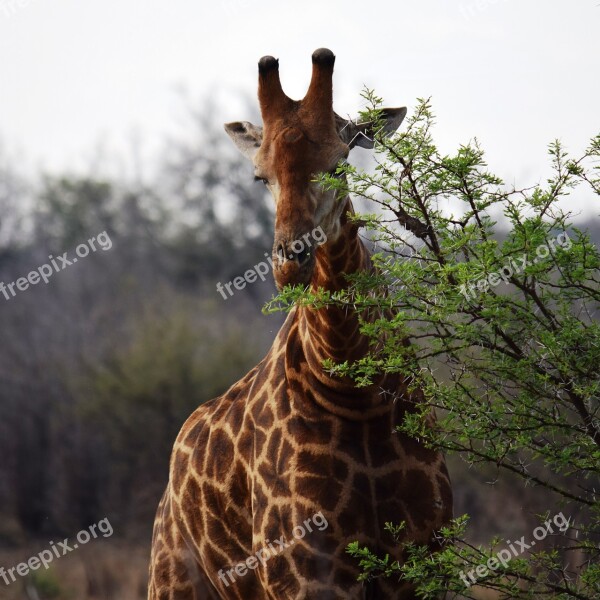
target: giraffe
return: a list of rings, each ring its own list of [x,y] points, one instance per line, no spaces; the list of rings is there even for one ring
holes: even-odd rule
[[[385,522],[406,522],[405,538],[436,549],[435,532],[452,517],[452,492],[443,456],[394,429],[422,397],[401,375],[383,375],[369,387],[357,388],[351,380],[326,372],[321,364],[327,357],[337,362],[358,360],[369,350],[369,342],[359,331],[359,315],[336,306],[316,310],[298,305],[291,310],[265,358],[221,396],[201,405],[187,420],[176,439],[170,463],[170,478],[155,519],[148,600],[275,600],[414,599],[414,590],[404,582],[377,579],[366,585],[358,581],[359,565],[345,550],[353,540],[402,560],[398,545],[384,529]],[[334,114],[332,100],[333,52],[323,48],[312,53],[312,80],[302,101],[291,100],[281,88],[278,60],[270,56],[260,59],[258,95],[264,127],[245,122],[226,123],[225,129],[237,146],[254,164],[255,178],[265,183],[275,200],[276,212],[273,254],[275,285],[300,284],[334,291],[348,286],[345,274],[372,268],[369,252],[358,235],[358,226],[348,218],[353,212],[351,200],[315,182],[315,173],[333,172],[354,146],[372,147],[372,124],[357,125]],[[292,243],[319,225],[328,239],[314,251],[291,252]],[[389,135],[400,126],[407,108],[384,109],[384,134]],[[311,528],[310,517],[318,514],[327,527]]]

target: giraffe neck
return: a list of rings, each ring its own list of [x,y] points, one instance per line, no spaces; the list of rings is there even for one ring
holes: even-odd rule
[[[388,387],[384,378],[365,388],[357,388],[351,379],[327,373],[323,368],[323,360],[330,359],[335,363],[354,362],[364,357],[369,349],[369,339],[360,332],[359,314],[344,307],[331,306],[316,310],[306,307],[299,307],[296,316],[298,328],[298,337],[288,349],[289,353],[300,351],[306,361],[308,388],[315,401],[330,412],[355,420],[363,420],[390,414],[392,403],[388,394],[380,392]],[[341,234],[335,241],[324,244],[317,252],[315,270],[311,284],[313,289],[322,288],[333,292],[348,288],[348,282],[345,275],[373,268],[369,252],[358,236],[358,227],[347,219],[353,212],[351,201],[346,197],[346,208],[342,217]],[[388,377],[387,384],[393,379]]]

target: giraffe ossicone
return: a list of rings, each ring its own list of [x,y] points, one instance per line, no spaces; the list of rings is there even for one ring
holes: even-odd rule
[[[423,400],[423,394],[400,374],[381,374],[370,387],[357,388],[352,381],[323,370],[323,361],[352,362],[364,357],[371,347],[360,331],[359,314],[332,305],[317,310],[298,305],[290,312],[265,359],[222,395],[201,405],[184,424],[173,448],[168,485],[156,514],[150,570],[149,600],[195,600],[216,599],[257,600],[354,600],[370,598],[415,599],[414,590],[407,583],[378,579],[367,585],[357,581],[360,571],[356,560],[346,553],[348,543],[355,541],[402,561],[400,546],[384,528],[385,523],[405,521],[404,538],[437,549],[436,531],[452,517],[452,492],[443,456],[395,429]],[[303,100],[291,100],[281,88],[278,60],[267,56],[259,61],[258,92],[263,126],[240,121],[224,125],[227,132],[243,154],[253,162],[256,178],[265,181],[274,199],[276,212],[273,251],[273,274],[278,287],[297,283],[336,292],[348,286],[346,274],[374,269],[368,251],[359,238],[350,198],[324,188],[314,175],[334,171],[354,146],[373,147],[373,124],[345,120],[334,112],[332,79],[335,56],[328,49],[313,52],[311,82]],[[225,586],[222,574],[263,549],[267,541],[280,539],[317,512],[329,523],[326,529],[302,538]],[[290,252],[291,244],[319,226],[328,241],[307,255]],[[407,112],[405,107],[382,110],[383,134],[395,133]]]

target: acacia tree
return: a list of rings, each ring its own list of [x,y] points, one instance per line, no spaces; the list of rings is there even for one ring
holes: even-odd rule
[[[403,538],[403,523],[385,525],[408,556],[403,565],[352,543],[347,550],[361,562],[363,579],[383,576],[413,581],[422,598],[453,597],[479,598],[483,587],[498,591],[501,598],[599,598],[600,590],[598,474],[600,470],[600,332],[597,313],[600,297],[600,254],[587,233],[575,227],[565,200],[577,186],[595,199],[600,195],[600,135],[594,138],[583,155],[572,159],[557,140],[548,147],[554,175],[545,183],[526,189],[510,188],[488,170],[481,147],[476,140],[461,146],[453,156],[442,156],[432,138],[433,116],[429,101],[421,99],[403,130],[391,138],[376,136],[376,169],[371,174],[344,163],[337,169],[347,177],[321,176],[322,184],[376,203],[383,210],[355,217],[367,227],[377,250],[373,257],[376,271],[349,275],[349,288],[335,293],[287,288],[267,306],[267,310],[288,309],[296,303],[345,306],[363,314],[362,331],[373,340],[371,354],[354,363],[323,364],[329,372],[352,376],[359,386],[367,386],[380,372],[401,373],[424,391],[426,400],[405,417],[400,429],[429,445],[464,458],[469,464],[515,474],[525,483],[541,487],[547,493],[540,526],[512,545],[499,537],[479,546],[468,543],[468,514],[456,519],[442,532],[443,550],[435,555]],[[364,92],[369,107],[360,117],[377,120],[381,101],[370,91]],[[439,416],[434,430],[425,423],[432,407]]]

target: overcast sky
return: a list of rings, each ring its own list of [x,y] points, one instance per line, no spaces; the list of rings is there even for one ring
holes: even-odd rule
[[[175,89],[182,87],[198,100],[207,94],[218,95],[223,121],[249,118],[234,99],[256,92],[257,60],[267,53],[279,57],[283,86],[294,99],[304,96],[310,76],[310,55],[316,47],[327,46],[336,53],[335,108],[341,114],[355,113],[360,106],[359,93],[363,85],[373,87],[389,106],[414,106],[416,97],[431,97],[437,117],[436,139],[445,152],[475,136],[483,143],[492,169],[509,180],[526,185],[544,177],[546,143],[559,136],[573,153],[582,151],[593,134],[600,132],[600,0],[406,0],[385,2],[306,0],[296,2],[249,0],[200,1],[184,0],[0,0],[0,142],[9,153],[36,167],[52,171],[85,169],[98,145],[116,156],[128,153],[133,135],[142,141],[144,156],[156,151],[167,132],[175,131],[183,104]]]

